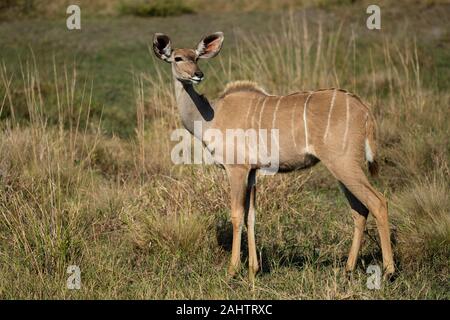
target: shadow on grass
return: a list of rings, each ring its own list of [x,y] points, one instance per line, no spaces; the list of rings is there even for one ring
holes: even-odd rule
[[[320,257],[318,253],[313,249],[307,249],[292,245],[280,245],[273,243],[259,248],[257,252],[260,265],[260,273],[269,275],[274,267],[288,267],[301,269],[307,264],[314,263],[323,267],[345,263],[347,257],[342,257],[338,258],[330,256],[329,258]],[[216,236],[217,244],[225,251],[231,252],[232,248],[233,229],[232,224],[222,219],[216,222]],[[243,265],[248,263],[248,250],[247,233],[244,227],[242,231],[241,250],[241,260]],[[255,240],[258,244],[258,239]]]
[[[269,274],[274,267],[287,267],[301,269],[307,264],[314,264],[323,267],[338,265],[345,266],[347,259],[347,253],[341,256],[331,255],[325,257],[313,248],[306,248],[294,245],[280,245],[276,243],[266,244],[263,245],[259,244],[257,253],[260,265],[260,273],[265,274]],[[365,272],[369,265],[379,265],[382,269],[382,253],[377,234],[377,229],[366,231],[365,238],[365,243],[358,259],[358,263],[355,269]],[[225,215],[217,217],[216,222],[216,236],[217,244],[224,250],[228,252],[232,250],[233,227]],[[399,261],[395,257],[397,241],[397,230],[394,226],[391,231],[391,239],[394,252],[394,258],[396,271],[391,280],[395,279],[403,269]],[[241,260],[244,266],[248,263],[248,250],[247,233],[244,226],[242,231],[241,248]],[[258,245],[258,239],[256,241]]]

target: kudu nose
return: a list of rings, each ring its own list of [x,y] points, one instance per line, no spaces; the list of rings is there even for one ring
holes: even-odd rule
[[[204,76],[203,72],[198,70],[199,71],[195,71],[194,75],[199,78],[203,78]]]

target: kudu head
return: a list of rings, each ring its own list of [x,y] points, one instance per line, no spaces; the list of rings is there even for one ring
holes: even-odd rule
[[[198,66],[198,59],[205,59],[214,57],[220,52],[224,37],[222,32],[217,32],[203,38],[197,45],[196,49],[173,49],[171,45],[171,40],[167,35],[160,33],[155,33],[153,41],[153,50],[156,56],[162,60],[171,63],[173,76],[178,80],[185,84],[199,84],[205,76]]]

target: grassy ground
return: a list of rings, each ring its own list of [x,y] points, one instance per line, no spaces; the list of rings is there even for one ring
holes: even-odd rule
[[[446,26],[450,13],[448,6],[423,0],[410,7],[386,5],[382,8],[382,31],[370,31],[365,28],[365,6],[361,1],[350,7],[345,3],[291,11],[228,13],[209,12],[165,18],[109,17],[87,17],[82,20],[82,31],[67,31],[62,18],[19,20],[0,23],[0,118],[0,298],[158,298],[395,299],[449,299],[450,228],[449,171],[450,34]],[[380,291],[366,288],[368,264],[382,264],[374,222],[371,217],[358,269],[350,276],[343,272],[353,227],[349,209],[334,180],[321,164],[310,170],[258,179],[257,247],[263,267],[253,290],[247,280],[245,267],[235,280],[227,280],[225,272],[229,257],[231,223],[228,216],[228,186],[224,171],[212,166],[173,166],[170,160],[170,131],[180,126],[173,97],[168,67],[153,58],[147,47],[154,32],[169,33],[176,46],[194,46],[203,34],[219,30],[225,31],[226,43],[220,56],[201,66],[207,78],[198,89],[213,98],[228,81],[239,79],[258,80],[268,91],[281,94],[299,90],[336,86],[355,91],[371,104],[379,124],[381,176],[374,184],[388,197],[398,275],[394,282],[384,283]],[[67,265],[79,265],[83,276],[81,290],[66,290]]]

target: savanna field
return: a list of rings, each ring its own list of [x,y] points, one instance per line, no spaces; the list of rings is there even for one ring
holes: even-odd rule
[[[450,4],[442,0],[380,1],[382,30],[368,30],[366,7],[374,1],[305,0],[261,1],[257,0],[223,1],[80,1],[82,30],[67,31],[65,10],[70,1],[1,1],[0,5],[0,299],[404,299],[450,299],[450,90]],[[169,34],[175,47],[194,48],[202,36],[219,30],[225,33],[224,47],[216,58],[199,63],[206,78],[196,89],[212,99],[219,95],[228,81],[245,79],[255,81],[274,95],[336,86],[358,94],[372,109],[378,124],[378,160],[381,169],[379,177],[370,181],[388,198],[393,248],[397,272],[393,280],[383,282],[379,291],[367,288],[367,266],[383,264],[374,218],[370,214],[357,270],[350,275],[344,271],[353,233],[353,222],[348,203],[331,174],[320,163],[311,169],[285,174],[258,177],[256,229],[257,250],[262,269],[253,285],[248,281],[246,237],[244,228],[241,271],[235,279],[228,279],[226,273],[230,255],[232,228],[229,216],[229,187],[225,171],[216,166],[174,165],[169,154],[176,142],[169,139],[172,130],[182,127],[175,102],[170,67],[156,59],[150,49],[154,32]],[[79,265],[81,272],[81,290],[67,290],[67,269],[69,265]]]

